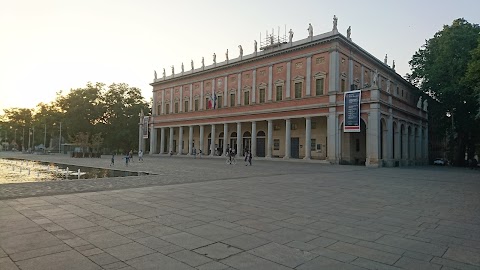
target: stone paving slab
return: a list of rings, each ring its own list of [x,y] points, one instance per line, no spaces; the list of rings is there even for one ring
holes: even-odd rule
[[[145,163],[128,166],[132,170],[145,170],[160,173],[156,176],[72,181],[68,183],[35,183],[16,186],[0,185],[0,269],[156,269],[160,266],[167,269],[480,269],[480,248],[480,180],[480,172],[453,168],[420,167],[414,168],[386,168],[372,169],[350,166],[330,166],[312,163],[257,161],[251,168],[224,166],[222,159],[189,160],[185,158],[155,157],[146,157]],[[80,165],[93,165],[109,159],[70,159]],[[61,190],[64,184],[73,189]],[[41,156],[45,159],[59,157]]]

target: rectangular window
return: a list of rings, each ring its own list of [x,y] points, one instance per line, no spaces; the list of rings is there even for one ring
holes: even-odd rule
[[[157,115],[160,115],[162,111],[161,110],[161,105],[158,105],[157,108]]]
[[[280,101],[283,100],[283,86],[276,86],[276,101]]]
[[[278,139],[274,139],[274,150],[280,150],[280,140]]]
[[[195,99],[194,104],[194,110],[197,111],[199,110],[199,100],[197,99]]]
[[[315,85],[316,92],[316,96],[319,96],[324,94],[324,78],[320,78],[322,79],[316,79],[316,87]]]
[[[189,110],[189,101],[184,101],[184,106],[183,110],[184,112],[188,112]]]
[[[310,150],[313,151],[315,150],[316,144],[316,139],[311,139],[311,145]]]
[[[223,96],[217,96],[217,108],[222,108],[223,104]]]
[[[169,114],[170,112],[170,104],[166,104],[166,109],[165,114]]]
[[[299,82],[295,83],[295,98],[297,99],[302,97],[302,82]]]
[[[174,107],[174,112],[177,113],[179,112],[179,103],[177,102],[175,102]]]
[[[205,104],[204,108],[207,109],[209,109],[209,105],[208,107],[209,103],[209,98],[207,98],[209,97],[205,98]]]
[[[346,90],[346,80],[345,79],[341,79],[341,92],[345,92]]]
[[[260,90],[259,88],[259,103],[265,103],[265,88],[261,88]]]
[[[234,107],[235,105],[235,95],[236,94],[232,93],[230,95],[230,107]]]
[[[248,92],[244,92],[244,105],[249,105],[250,98],[249,94],[251,93],[247,91]]]

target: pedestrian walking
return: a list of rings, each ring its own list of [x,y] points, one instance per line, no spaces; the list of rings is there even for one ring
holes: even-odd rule
[[[128,152],[125,157],[125,166],[128,166],[129,160],[130,158]]]
[[[196,148],[193,148],[192,153],[194,157],[195,160],[196,158],[196,153],[197,155],[196,150]]]
[[[115,154],[112,154],[110,166],[114,166],[115,158]]]
[[[143,152],[141,149],[138,153],[139,161],[140,163],[140,161],[143,162]]]
[[[133,150],[130,150],[128,154],[129,158],[129,161],[132,162],[133,162]]]
[[[252,166],[252,154],[250,150],[248,153],[248,161],[250,166]]]

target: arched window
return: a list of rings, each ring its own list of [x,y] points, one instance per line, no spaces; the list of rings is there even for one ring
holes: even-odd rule
[[[219,135],[220,138],[224,137],[224,133],[222,131]]]
[[[243,137],[251,137],[251,133],[249,131],[245,131],[247,132],[244,132]]]
[[[211,138],[211,133],[209,133],[207,138]]]
[[[230,137],[235,138],[237,137],[237,133],[236,132],[232,132]]]
[[[257,137],[265,137],[265,132],[264,131],[261,131],[257,132]]]

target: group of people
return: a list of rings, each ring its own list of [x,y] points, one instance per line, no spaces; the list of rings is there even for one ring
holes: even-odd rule
[[[128,166],[129,162],[133,162],[133,150],[131,150],[125,155],[124,160],[125,158],[125,166]],[[139,162],[143,162],[143,152],[141,149],[138,153],[138,156]],[[114,166],[115,164],[115,153],[113,153],[111,157],[111,161],[110,166]]]

